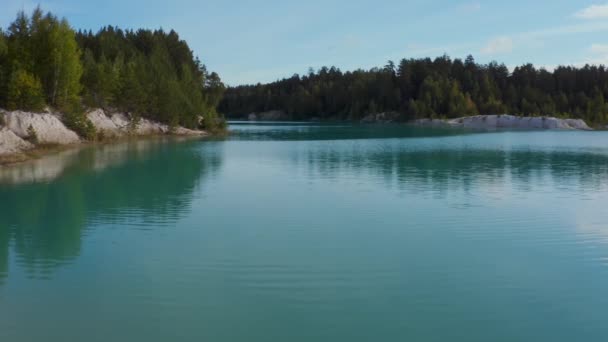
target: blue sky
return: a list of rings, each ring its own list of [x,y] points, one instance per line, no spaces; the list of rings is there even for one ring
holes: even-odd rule
[[[566,0],[457,1],[435,0],[309,0],[305,1],[185,0],[162,1],[158,0],[45,0],[40,2],[27,0],[0,0],[0,26],[7,27],[19,9],[32,10],[39,2],[42,7],[68,19],[75,28],[98,30],[101,26],[109,24],[127,28],[174,28],[210,69],[218,72],[229,85],[271,81],[325,65],[334,65],[346,70],[384,65],[388,59],[397,61],[405,57],[433,57],[446,53],[454,58],[473,54],[479,62],[500,61],[511,67],[527,62],[550,68],[561,64],[608,63],[608,1]]]

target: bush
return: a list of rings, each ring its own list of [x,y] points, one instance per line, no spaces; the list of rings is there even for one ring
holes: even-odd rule
[[[33,144],[38,144],[39,140],[36,132],[32,125],[30,125],[27,130],[28,136],[28,140]]]
[[[139,125],[141,121],[141,117],[139,114],[133,113],[130,116],[130,121],[127,129],[129,134],[133,136],[136,132]]]
[[[219,115],[214,111],[210,111],[204,115],[202,119],[199,124],[199,129],[205,130],[211,133],[222,133],[226,131],[227,127],[227,123],[224,117]]]
[[[68,113],[63,116],[63,121],[66,126],[78,134],[78,135],[86,140],[90,140],[91,141],[96,139],[96,131],[94,126],[90,120],[82,113]]]

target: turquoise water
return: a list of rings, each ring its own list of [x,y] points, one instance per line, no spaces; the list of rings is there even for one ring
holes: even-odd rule
[[[190,141],[154,140],[73,150],[30,163],[0,169],[0,341],[485,341],[608,341],[608,132],[506,132],[474,134],[456,131],[426,130],[394,126],[258,124],[232,124],[233,136],[225,141]]]

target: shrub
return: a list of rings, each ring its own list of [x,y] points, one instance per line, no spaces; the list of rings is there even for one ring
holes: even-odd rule
[[[199,128],[208,131],[212,133],[222,133],[226,131],[227,127],[227,123],[224,117],[219,115],[214,111],[210,111],[204,115],[201,121],[200,120]]]
[[[141,117],[139,114],[133,113],[130,116],[130,121],[127,129],[129,134],[135,134],[138,127],[141,121]]]
[[[92,123],[83,113],[77,112],[76,113],[72,112],[73,113],[66,113],[63,117],[63,121],[66,126],[78,134],[78,135],[86,140],[90,140],[91,141],[96,139],[96,131],[94,126]]]
[[[36,132],[32,125],[30,125],[27,130],[28,136],[28,140],[33,144],[38,144],[39,140]]]

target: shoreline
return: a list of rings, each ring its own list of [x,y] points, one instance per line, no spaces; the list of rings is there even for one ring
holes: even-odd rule
[[[150,135],[137,135],[121,137],[116,139],[108,139],[101,141],[84,141],[80,143],[70,144],[44,144],[36,145],[31,149],[18,153],[0,155],[0,167],[7,166],[12,166],[27,163],[47,157],[59,154],[66,151],[75,150],[97,146],[98,147],[117,145],[124,143],[165,139],[193,140],[200,139],[210,139],[224,136],[224,132],[217,134],[211,134],[195,136],[195,135],[162,134]]]
[[[399,121],[399,113],[395,112],[383,112],[385,113],[369,114],[361,119],[355,120],[330,118],[323,120],[317,118],[310,120],[292,120],[284,115],[280,116],[280,120],[273,120],[276,116],[271,119],[264,115],[254,115],[255,113],[250,114],[249,117],[231,118],[228,121],[235,121],[244,123],[267,122],[312,123],[338,123],[361,124],[396,124],[434,128],[445,128],[466,129],[484,131],[507,130],[575,130],[592,131],[598,129],[608,129],[608,126],[602,126],[595,127],[589,126],[583,119],[566,118],[562,118],[547,116],[520,116],[505,114],[493,114],[469,116],[449,119],[431,118],[416,119],[408,121]]]
[[[10,112],[0,109],[0,166],[12,165],[26,162],[62,152],[68,150],[98,145],[109,145],[134,140],[141,140],[168,137],[192,139],[215,137],[222,136],[228,132],[217,132],[211,133],[205,130],[192,130],[180,126],[171,128],[167,125],[142,118],[134,122],[126,114],[117,112],[109,114],[100,109],[91,110],[85,114],[95,129],[97,136],[97,140],[86,140],[64,125],[61,120],[61,114],[48,112],[40,113],[17,111]]]

